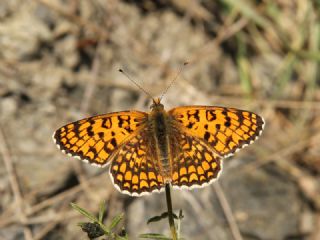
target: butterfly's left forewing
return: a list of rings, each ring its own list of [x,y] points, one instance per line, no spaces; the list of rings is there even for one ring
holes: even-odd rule
[[[65,153],[95,165],[103,167],[109,163],[112,156],[118,151],[119,147],[132,138],[143,128],[147,119],[147,113],[136,111],[125,111],[123,112],[119,112],[95,116],[77,121],[66,125],[60,128],[54,133],[53,138],[59,148]]]

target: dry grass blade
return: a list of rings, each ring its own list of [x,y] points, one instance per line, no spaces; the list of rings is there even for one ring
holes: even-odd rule
[[[23,210],[23,200],[22,195],[20,189],[18,178],[15,171],[12,159],[10,154],[9,149],[3,129],[1,123],[0,125],[0,151],[3,157],[3,158],[7,172],[9,177],[10,183],[14,197],[16,211],[16,215],[17,215],[20,221],[20,224],[24,226],[23,227],[24,236],[26,240],[32,240],[33,238],[31,230],[26,224],[28,223],[27,219]]]
[[[303,139],[297,142],[296,141],[287,147],[286,148],[282,148],[274,153],[265,157],[266,158],[262,158],[255,162],[249,164],[240,171],[241,172],[245,171],[248,172],[253,171],[258,168],[261,167],[266,164],[271,162],[275,162],[276,164],[280,164],[281,161],[283,161],[287,160],[288,156],[300,151],[306,147],[310,142],[310,141],[318,139],[320,136],[319,132],[317,133],[312,136],[307,138],[308,139]]]
[[[97,47],[95,51],[95,55],[93,61],[90,78],[91,79],[87,82],[83,98],[81,105],[81,112],[85,113],[88,111],[90,102],[91,99],[94,94],[94,93],[96,86],[96,82],[98,75],[100,67],[99,53],[102,46],[102,44],[104,41],[105,40],[100,40]]]
[[[234,240],[243,240],[243,239],[236,221],[232,212],[231,208],[223,191],[219,183],[218,182],[214,182],[213,185],[213,187],[216,193],[220,203],[225,215],[231,230]]]

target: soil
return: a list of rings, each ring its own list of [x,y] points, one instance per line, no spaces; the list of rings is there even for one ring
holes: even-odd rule
[[[151,101],[147,95],[117,70],[122,69],[152,96],[160,96],[182,68],[178,78],[165,94],[162,102],[167,109],[184,105],[219,105],[251,110],[266,118],[266,128],[259,140],[233,157],[223,161],[224,169],[218,182],[204,188],[192,190],[173,191],[173,206],[176,213],[182,208],[184,217],[181,224],[181,231],[184,239],[244,239],[248,240],[291,239],[320,239],[320,198],[319,103],[320,99],[319,78],[313,82],[312,97],[307,97],[309,80],[303,75],[316,60],[297,58],[287,84],[278,82],[279,72],[275,70],[289,57],[286,46],[281,44],[270,28],[265,28],[237,12],[228,15],[227,1],[129,1],[79,0],[57,1],[39,0],[34,1],[12,0],[0,2],[0,215],[0,239],[77,239],[86,239],[86,235],[76,224],[87,220],[69,206],[70,202],[75,202],[89,211],[97,214],[100,202],[105,201],[107,210],[105,221],[108,226],[113,217],[120,213],[126,214],[122,224],[131,239],[138,239],[139,234],[152,232],[170,235],[167,219],[147,225],[147,219],[166,211],[164,193],[137,198],[121,194],[113,187],[107,168],[100,169],[67,157],[57,149],[51,138],[54,131],[65,124],[89,116],[109,112],[133,109],[148,112]],[[280,9],[299,11],[284,4],[277,3]],[[289,16],[299,17],[289,12],[284,12],[291,27]],[[265,9],[260,9],[263,18]],[[183,68],[184,61],[190,63]]]

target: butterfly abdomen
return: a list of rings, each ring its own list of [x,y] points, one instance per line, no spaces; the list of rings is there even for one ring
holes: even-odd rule
[[[169,181],[171,179],[170,156],[170,146],[168,134],[168,117],[165,111],[161,110],[162,111],[154,111],[151,115],[151,120],[152,124],[151,124],[153,136],[156,144],[157,154],[156,154],[159,165],[160,171],[165,181]]]

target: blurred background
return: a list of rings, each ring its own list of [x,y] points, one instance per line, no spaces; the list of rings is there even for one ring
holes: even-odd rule
[[[159,0],[155,1],[85,0],[1,0],[0,5],[0,239],[87,239],[76,223],[86,220],[68,204],[73,201],[92,212],[97,212],[101,201],[106,201],[107,209],[106,224],[118,213],[125,213],[124,226],[131,239],[138,239],[139,234],[150,232],[169,234],[167,220],[147,225],[147,219],[166,210],[164,193],[138,198],[133,198],[119,193],[112,185],[107,169],[99,169],[72,159],[58,151],[51,138],[52,132],[66,123],[95,114],[131,109],[149,111],[150,99],[117,70],[121,68],[154,96],[160,96],[185,62],[190,62],[163,99],[166,109],[183,105],[220,105],[254,111],[266,119],[266,128],[259,140],[224,162],[224,170],[218,182],[202,189],[173,192],[173,206],[176,211],[183,208],[182,235],[187,239],[234,240],[287,239],[320,240],[320,76],[319,72],[320,50],[320,1],[260,0]]]

